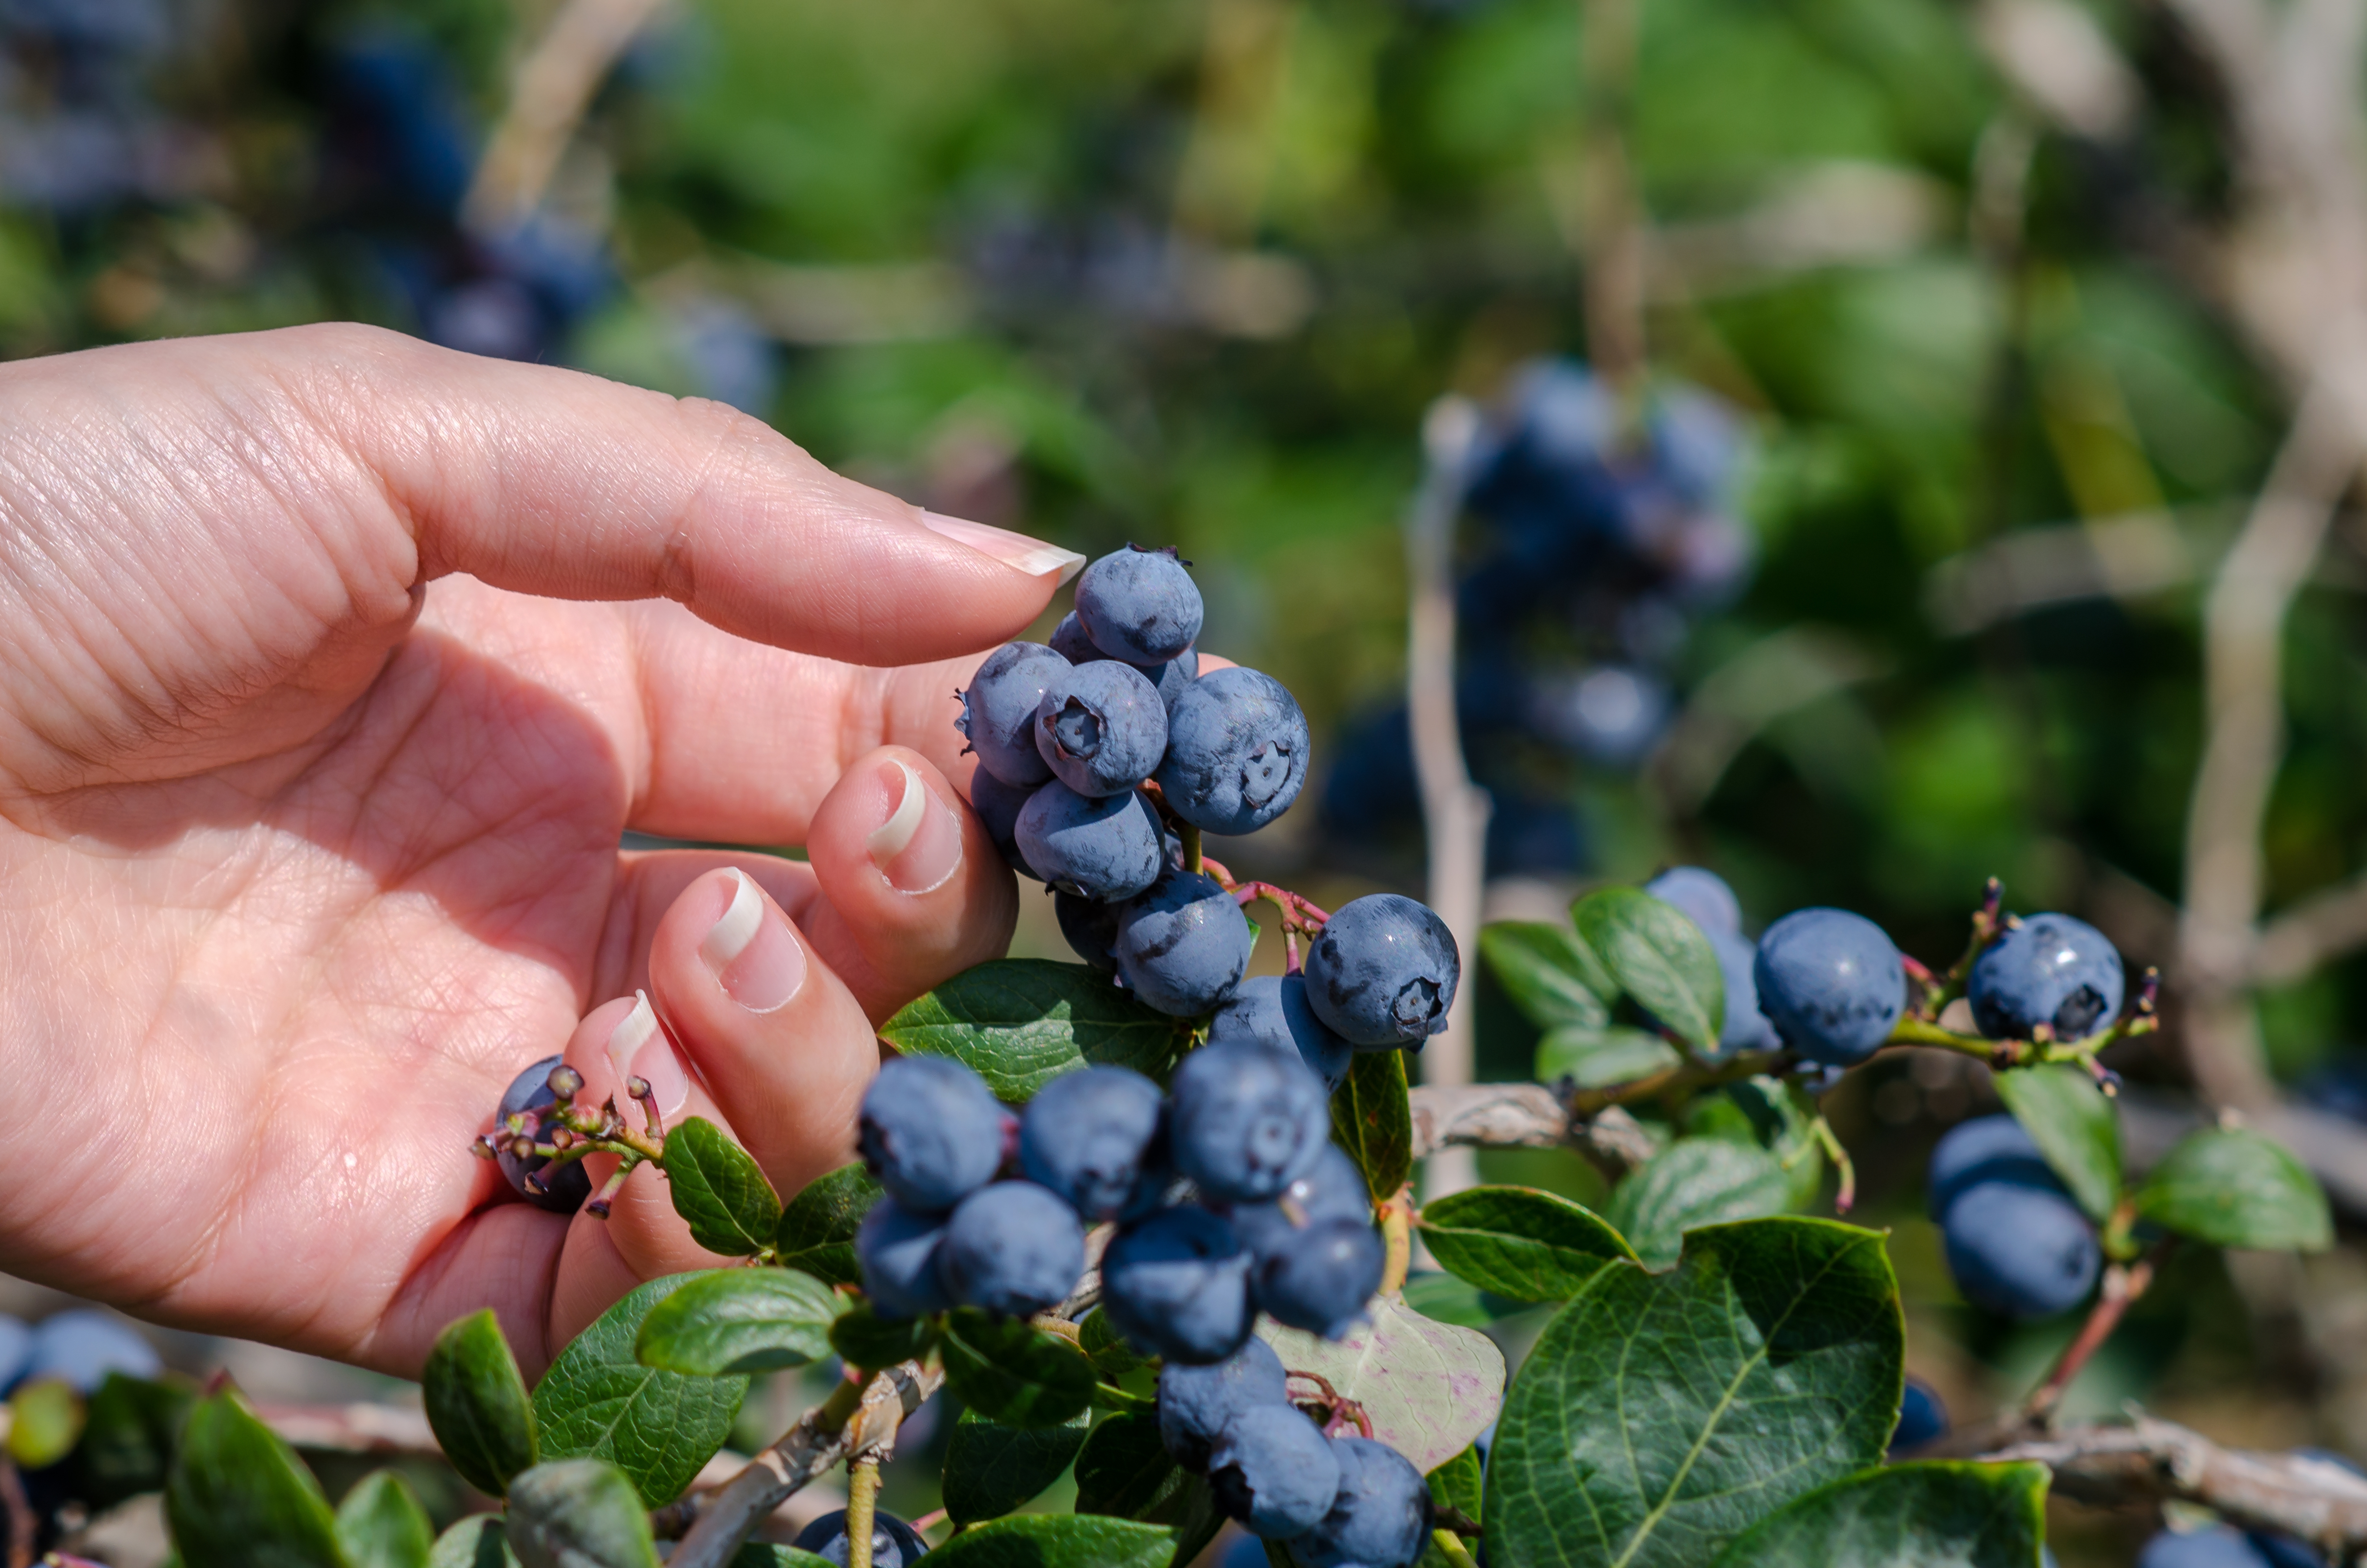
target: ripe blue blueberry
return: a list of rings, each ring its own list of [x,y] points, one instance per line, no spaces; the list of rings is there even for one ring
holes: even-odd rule
[[[1158,1382],[1157,1421],[1164,1447],[1181,1466],[1196,1472],[1206,1470],[1212,1444],[1226,1423],[1240,1412],[1260,1405],[1286,1405],[1286,1370],[1266,1342],[1252,1336],[1227,1358],[1202,1366],[1170,1361],[1161,1370]]]
[[[994,1182],[962,1199],[946,1224],[937,1266],[948,1293],[957,1303],[1009,1316],[1025,1317],[1059,1304],[1072,1291],[1084,1267],[1084,1235],[1075,1210],[1052,1191],[1029,1180]]]
[[[875,1568],[910,1568],[929,1550],[925,1541],[908,1523],[883,1511],[875,1511],[871,1557]],[[793,1544],[796,1550],[817,1554],[826,1562],[843,1568],[849,1559],[850,1540],[846,1521],[846,1510],[841,1509],[817,1517],[798,1535]]]
[[[1034,732],[1035,716],[1047,689],[1068,673],[1068,663],[1045,645],[1015,641],[997,650],[984,661],[960,695],[965,712],[955,722],[985,768],[1015,787],[1039,784],[1053,775],[1036,745]]]
[[[1773,1025],[1760,1006],[1755,975],[1757,946],[1745,937],[1720,930],[1706,933],[1711,947],[1718,960],[1725,986],[1725,1008],[1719,1040],[1719,1055],[1781,1049],[1782,1041]]]
[[[1981,1033],[1992,1039],[2028,1039],[2043,1025],[2058,1040],[2082,1040],[2118,1016],[2124,997],[2124,975],[2122,959],[2112,944],[2094,927],[2063,914],[2043,914],[2027,918],[1985,948],[1975,960],[1968,979],[1967,998]]]
[[[1164,704],[1172,705],[1177,695],[1197,677],[1199,662],[1196,648],[1187,648],[1180,654],[1157,665],[1132,665],[1152,683]],[[1073,610],[1064,617],[1051,638],[1050,647],[1077,666],[1111,658],[1093,643]]]
[[[1249,1298],[1248,1275],[1252,1260],[1226,1220],[1197,1205],[1180,1205],[1157,1211],[1139,1223],[1121,1231],[1109,1246],[1103,1262],[1104,1312],[1136,1348],[1176,1364],[1208,1365],[1230,1358],[1250,1336],[1255,1317]]]
[[[1210,877],[1170,869],[1150,891],[1128,903],[1122,916],[1115,952],[1118,971],[1139,1000],[1154,1009],[1178,1017],[1194,1017],[1210,1010],[1231,994],[1245,974],[1254,940],[1236,898]]]
[[[2017,1179],[2045,1185],[2058,1180],[2035,1143],[2011,1115],[2000,1113],[1968,1119],[1951,1129],[1934,1147],[1927,1171],[1927,1212],[1935,1220],[1942,1218],[1956,1194],[1976,1182],[1994,1179]]]
[[[1865,1059],[1886,1039],[1904,1010],[1906,983],[1901,955],[1879,926],[1859,915],[1836,909],[1810,908],[1789,914],[1770,926],[1761,939],[1754,972],[1759,1005],[1788,1045],[1810,1061],[1845,1067]]]
[[[1736,895],[1723,879],[1702,867],[1680,866],[1665,870],[1643,885],[1643,891],[1682,912],[1707,935],[1721,933],[1738,937],[1741,934],[1741,910]]]
[[[1056,917],[1062,935],[1075,953],[1090,966],[1104,973],[1116,973],[1115,945],[1125,905],[1082,898],[1057,890],[1052,895]]]
[[[969,785],[969,802],[1007,864],[1019,874],[1039,881],[1044,880],[1028,865],[1016,842],[1016,824],[1019,813],[1035,790],[1033,787],[1008,784],[982,767],[975,769]]]
[[[1336,1090],[1353,1062],[1353,1047],[1312,1012],[1303,975],[1253,977],[1243,981],[1212,1015],[1208,1038],[1210,1044],[1246,1041],[1296,1055],[1324,1082],[1327,1090]]]
[[[61,1379],[85,1396],[95,1392],[113,1371],[136,1379],[154,1379],[164,1370],[160,1356],[143,1336],[124,1323],[95,1309],[73,1309],[51,1315],[34,1327],[22,1381]]]
[[[2135,1568],[2276,1568],[2271,1559],[2264,1555],[2248,1536],[2225,1525],[2215,1525],[2186,1534],[2164,1530],[2151,1538],[2140,1552]]]
[[[1309,1418],[1287,1403],[1264,1403],[1241,1411],[1226,1423],[1211,1449],[1206,1477],[1218,1509],[1263,1539],[1285,1540],[1311,1529],[1327,1516],[1339,1490],[1340,1464],[1331,1442]]]
[[[2047,1317],[2068,1310],[2086,1299],[2101,1268],[2101,1248],[2093,1225],[2057,1185],[2016,1178],[1996,1178],[1974,1182],[1955,1194],[1942,1218],[1944,1253],[1953,1278],[1966,1299],[1988,1310],[2020,1318]]]
[[[1153,885],[1164,862],[1161,823],[1144,797],[1136,791],[1096,797],[1082,796],[1057,779],[1040,786],[1020,811],[1014,835],[1022,856],[1050,884],[1078,896],[1107,902],[1130,898]]]
[[[1260,1309],[1280,1323],[1338,1341],[1353,1328],[1383,1280],[1385,1246],[1370,1219],[1328,1219],[1298,1232],[1295,1244],[1262,1254],[1251,1276],[1252,1296]]]
[[[1089,1221],[1130,1217],[1155,1206],[1167,1177],[1160,1088],[1150,1079],[1125,1068],[1103,1065],[1069,1073],[1050,1080],[1035,1096],[1021,1118],[1019,1159],[1028,1179],[1059,1195]]]
[[[1418,1044],[1444,1028],[1459,980],[1459,954],[1453,936],[1434,912],[1412,899],[1394,894],[1371,894],[1351,901],[1331,916],[1310,948],[1304,970],[1309,1004],[1321,1020],[1359,1049],[1386,1049]]]
[[[1092,642],[1109,657],[1136,665],[1158,665],[1175,658],[1195,644],[1205,615],[1201,593],[1173,550],[1132,546],[1088,564],[1077,582],[1074,611]]]
[[[1055,777],[1083,796],[1106,796],[1133,790],[1158,767],[1167,747],[1167,710],[1154,684],[1131,665],[1113,659],[1064,670],[1048,687],[1036,713],[1035,734],[1036,748]]]
[[[1334,1144],[1327,1143],[1307,1173],[1293,1179],[1270,1201],[1232,1206],[1228,1214],[1244,1244],[1262,1261],[1300,1245],[1313,1226],[1342,1219],[1370,1225],[1375,1214],[1366,1179],[1352,1160]]]
[[[1910,1375],[1905,1379],[1900,1414],[1888,1444],[1889,1454],[1896,1455],[1922,1447],[1948,1434],[1952,1427],[1944,1403],[1932,1386]]]
[[[1291,1559],[1302,1568],[1409,1568],[1421,1555],[1430,1533],[1433,1503],[1425,1480],[1410,1462],[1384,1443],[1358,1437],[1332,1439],[1341,1474],[1338,1488],[1327,1515],[1310,1531],[1288,1542]]]
[[[1255,670],[1235,667],[1216,671],[1195,681],[1169,703],[1167,754],[1155,773],[1171,809],[1186,821],[1214,834],[1242,835],[1260,829],[1282,814],[1297,797],[1308,774],[1309,742],[1307,722],[1295,699],[1280,683]]]
[[[31,1331],[22,1320],[9,1314],[0,1313],[0,1396],[4,1396],[20,1381],[30,1359],[32,1337]]]
[[[876,1201],[858,1229],[855,1247],[864,1290],[878,1315],[892,1320],[931,1315],[953,1305],[937,1267],[946,1225],[945,1217],[909,1210],[891,1198]]]
[[[497,1149],[497,1165],[513,1188],[538,1207],[553,1212],[572,1215],[591,1197],[589,1177],[580,1161],[571,1161],[553,1169],[549,1161],[537,1155],[522,1159],[505,1147]],[[540,1110],[556,1103],[548,1082],[550,1072],[563,1064],[563,1057],[555,1054],[535,1063],[519,1074],[504,1092],[496,1113],[497,1125],[515,1114]],[[526,1177],[548,1170],[549,1174],[538,1186],[528,1187]]]
[[[939,1057],[908,1056],[887,1061],[864,1096],[858,1119],[858,1148],[869,1171],[891,1197],[916,1212],[944,1212],[991,1179],[1002,1163],[1014,1121],[974,1071],[957,1062]]]
[[[1328,1099],[1320,1081],[1297,1059],[1253,1044],[1210,1044],[1186,1056],[1172,1076],[1170,1116],[1171,1152],[1176,1165],[1213,1204],[1255,1203],[1277,1198],[1291,1181],[1311,1171],[1328,1142],[1331,1125]]]

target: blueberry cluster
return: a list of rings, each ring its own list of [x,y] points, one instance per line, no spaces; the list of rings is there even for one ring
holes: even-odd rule
[[[0,1313],[0,1398],[21,1383],[48,1380],[62,1381],[85,1396],[96,1391],[111,1372],[147,1380],[159,1376],[164,1367],[155,1350],[137,1331],[108,1314],[90,1309],[69,1309],[30,1325],[13,1316]]]
[[[1947,1264],[1963,1294],[1977,1305],[2024,1319],[2052,1315],[2079,1304],[2095,1284],[2102,1263],[2096,1228],[2066,1190],[2027,1133],[2011,1116],[2000,1114],[1970,1119],[1951,1130],[1933,1151],[1927,1180],[1930,1213],[1942,1224]]]
[[[1180,1466],[1206,1474],[1218,1506],[1259,1538],[1284,1542],[1300,1568],[1381,1568],[1411,1563],[1421,1555],[1432,1529],[1433,1498],[1416,1467],[1386,1444],[1359,1436],[1330,1436],[1289,1400],[1285,1366],[1264,1342],[1251,1338],[1223,1360],[1203,1365],[1168,1364],[1159,1376],[1158,1417],[1161,1440]]]

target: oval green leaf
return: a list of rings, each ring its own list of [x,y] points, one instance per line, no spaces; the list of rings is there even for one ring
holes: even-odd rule
[[[1365,1176],[1376,1204],[1398,1193],[1412,1173],[1412,1129],[1404,1051],[1392,1050],[1356,1052],[1346,1078],[1331,1097],[1331,1108],[1334,1141],[1350,1155]]]
[[[1444,1268],[1481,1290],[1517,1301],[1560,1301],[1576,1293],[1605,1266],[1636,1259],[1632,1248],[1613,1226],[1581,1206],[1550,1193],[1521,1187],[1479,1187],[1444,1198],[1423,1207],[1419,1217],[1421,1238]]]
[[[82,1498],[96,1509],[107,1509],[132,1496],[163,1490],[182,1426],[195,1399],[193,1392],[180,1380],[171,1376],[153,1381],[111,1373],[88,1401],[85,1426],[76,1457]]]
[[[831,1354],[830,1330],[846,1300],[808,1275],[778,1267],[739,1267],[697,1274],[650,1311],[636,1337],[635,1355],[644,1366],[702,1377],[777,1370],[808,1365]]]
[[[977,1070],[998,1098],[1015,1104],[1025,1102],[1051,1077],[1089,1065],[1122,1065],[1162,1080],[1187,1037],[1178,1021],[1142,1006],[1086,965],[1007,958],[974,966],[903,1007],[880,1028],[879,1037],[900,1052],[947,1056]]]
[[[362,1478],[338,1505],[334,1517],[336,1533],[351,1568],[429,1568],[436,1538],[432,1524],[408,1483],[396,1471],[378,1470]]]
[[[2150,1174],[2135,1197],[2138,1215],[2172,1231],[2219,1246],[2247,1249],[2317,1251],[2332,1244],[2331,1219],[2326,1196],[2312,1173],[2281,1144],[2250,1128],[2203,1129],[2182,1139]]]
[[[782,1215],[780,1201],[753,1159],[722,1131],[703,1118],[692,1117],[667,1134],[660,1166],[667,1175],[673,1204],[700,1246],[724,1256],[750,1256],[772,1247]]]
[[[1102,1380],[1115,1384],[1133,1372],[1154,1366],[1152,1361],[1135,1351],[1111,1322],[1107,1314],[1097,1307],[1080,1322],[1080,1345]]]
[[[1542,1030],[1567,1027],[1600,1030],[1611,1022],[1607,997],[1616,994],[1616,986],[1590,950],[1568,928],[1546,923],[1505,921],[1488,924],[1479,934],[1481,959],[1521,1011]]]
[[[1716,1052],[1724,1010],[1724,978],[1710,943],[1692,920],[1671,906],[1633,887],[1613,887],[1597,891],[1578,901],[1571,909],[1579,937],[1616,980],[1623,992],[1667,1028],[1707,1056]]]
[[[1006,1426],[966,1410],[953,1429],[945,1463],[941,1502],[957,1526],[965,1527],[1006,1515],[1040,1494],[1068,1469],[1086,1439],[1088,1420],[1082,1415],[1059,1426],[1027,1428]]]
[[[1776,1215],[1788,1210],[1792,1195],[1789,1182],[1778,1161],[1761,1149],[1716,1137],[1682,1139],[1624,1178],[1613,1195],[1607,1218],[1626,1238],[1647,1268],[1664,1269],[1678,1260],[1685,1233],[1704,1226]]]
[[[1071,1344],[1018,1320],[993,1317],[968,1308],[951,1313],[943,1331],[942,1354],[946,1383],[968,1407],[989,1419],[1015,1427],[1060,1426],[1089,1408],[1095,1382],[1092,1363]]]
[[[595,1459],[549,1461],[523,1473],[512,1483],[504,1538],[524,1568],[659,1568],[650,1518],[632,1481],[618,1468]]]
[[[234,1391],[227,1390],[196,1403],[187,1419],[165,1492],[165,1512],[183,1568],[349,1568],[338,1541],[334,1517],[318,1482],[288,1445],[268,1429]]]
[[[938,1334],[929,1319],[892,1320],[880,1317],[867,1301],[856,1301],[829,1326],[829,1346],[849,1365],[865,1369],[879,1369],[922,1357],[934,1345]]]
[[[853,1243],[862,1221],[884,1192],[859,1163],[846,1165],[814,1180],[784,1208],[773,1242],[778,1260],[784,1267],[798,1269],[832,1285],[859,1285],[860,1270]]]
[[[1489,1562],[1504,1568],[1699,1568],[1759,1518],[1812,1489],[1880,1460],[1903,1384],[1904,1330],[1897,1288],[1879,1233],[1830,1221],[1785,1217],[1724,1225],[1693,1233],[1676,1270],[1657,1276],[1628,1266],[1606,1268],[1554,1318],[1523,1366],[1505,1402],[1484,1486]]]
[[[1766,1564],[1800,1563],[1823,1568],[2032,1568],[2039,1560],[2044,1534],[2044,1505],[2050,1474],[2043,1465],[1918,1461],[1873,1470],[1830,1483],[1793,1501],[1734,1540],[1717,1559],[1716,1568],[1763,1568]]]
[[[1682,1054],[1660,1036],[1633,1028],[1589,1028],[1571,1027],[1554,1029],[1540,1041],[1534,1059],[1534,1077],[1547,1084],[1568,1079],[1576,1088],[1591,1089],[1637,1082],[1682,1066]]]
[[[484,1309],[449,1324],[436,1339],[424,1371],[424,1402],[429,1423],[447,1458],[468,1483],[488,1496],[502,1497],[511,1478],[536,1464],[538,1457],[533,1411],[520,1371],[491,1309]]]
[[[544,1459],[599,1459],[616,1465],[629,1478],[648,1506],[659,1506],[677,1496],[725,1441],[747,1388],[745,1376],[696,1377],[643,1365],[634,1354],[637,1338],[651,1310],[697,1276],[686,1273],[647,1282],[621,1299],[565,1348],[534,1391],[532,1404]]]
[[[1467,1447],[1495,1420],[1504,1390],[1505,1362],[1501,1350],[1483,1333],[1422,1317],[1396,1298],[1383,1296],[1370,1303],[1371,1321],[1335,1343],[1261,1319],[1259,1330],[1289,1370],[1319,1373],[1343,1394],[1363,1403],[1378,1437],[1426,1472]]]
[[[1087,1514],[1020,1516],[994,1520],[959,1534],[928,1554],[929,1568],[1165,1568],[1176,1553],[1177,1532],[1172,1528]]]
[[[1997,1093],[2081,1208],[2101,1223],[2109,1218],[2119,1201],[2123,1165],[2119,1124],[2113,1106],[2087,1071],[2068,1063],[2049,1063],[1996,1074],[1993,1080]]]
[[[1131,1410],[1112,1415],[1092,1429],[1076,1458],[1077,1513],[1142,1518],[1172,1496],[1188,1478],[1170,1456],[1161,1437],[1154,1410]]]
[[[479,1515],[459,1521],[437,1538],[429,1559],[430,1568],[517,1568],[517,1560],[506,1545],[504,1518]]]

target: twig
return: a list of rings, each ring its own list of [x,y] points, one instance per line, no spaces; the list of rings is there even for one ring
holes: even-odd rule
[[[880,1478],[878,1460],[864,1456],[850,1460],[849,1501],[845,1519],[848,1550],[846,1568],[872,1568],[877,1495]]]
[[[1573,1148],[1613,1175],[1643,1164],[1659,1152],[1659,1144],[1634,1117],[1618,1106],[1608,1107],[1589,1117],[1575,1117],[1548,1086],[1534,1084],[1483,1084],[1455,1086],[1423,1085],[1410,1090],[1413,1156],[1434,1160],[1439,1150],[1452,1148]]]
[[[526,220],[538,206],[599,84],[657,9],[663,0],[568,0],[517,67],[509,107],[489,141],[462,208],[467,223],[478,233],[501,233]]]
[[[0,1455],[0,1507],[5,1507],[7,1524],[6,1568],[31,1568],[40,1521],[29,1502],[15,1462],[5,1455]]]
[[[2068,1387],[2098,1348],[2110,1337],[2129,1306],[2144,1293],[2153,1280],[2165,1245],[2155,1254],[2130,1266],[2115,1264],[2107,1268],[2099,1299],[2078,1335],[2060,1355],[2046,1380],[2023,1402],[2022,1414],[2029,1422],[2045,1424]]]

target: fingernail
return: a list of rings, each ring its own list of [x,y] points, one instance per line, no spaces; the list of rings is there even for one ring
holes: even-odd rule
[[[660,1027],[645,992],[637,992],[635,1007],[612,1031],[606,1048],[620,1086],[634,1076],[649,1083],[652,1100],[661,1116],[672,1117],[688,1101],[689,1079],[677,1050]]]
[[[726,994],[741,1006],[755,1013],[768,1013],[786,1004],[800,989],[807,968],[806,955],[782,916],[761,896],[748,875],[735,868],[730,871],[735,884],[731,901],[700,943],[699,954]]]
[[[950,808],[929,790],[915,769],[900,759],[891,761],[881,772],[889,790],[900,792],[888,818],[866,838],[868,856],[893,886],[907,893],[926,893],[942,885],[955,874],[961,862],[963,848],[961,825]]]
[[[1031,576],[1059,571],[1059,585],[1065,585],[1081,571],[1087,559],[1083,554],[1015,532],[964,519],[951,517],[923,510],[921,515],[923,524],[934,532],[986,554]]]

